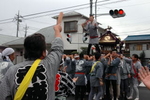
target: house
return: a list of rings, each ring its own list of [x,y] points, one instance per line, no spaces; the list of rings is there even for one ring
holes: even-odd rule
[[[145,58],[144,64],[145,62],[145,65],[150,58],[150,34],[146,34],[144,35],[130,35],[128,36],[124,39],[125,43],[125,51],[129,53],[131,57],[133,53],[134,54],[138,54],[140,56],[143,52],[145,55],[144,59]]]
[[[0,35],[0,52],[7,47],[2,45],[3,44],[7,42],[12,41],[18,39],[18,37],[5,35],[1,34]]]
[[[81,26],[81,24],[85,22],[87,19],[88,21],[88,17],[85,16],[77,12],[73,11],[74,12],[65,13],[63,18],[62,25],[63,29],[62,31],[62,35],[64,42],[64,53],[71,53],[72,51],[76,51],[80,52],[82,51],[81,48],[83,47],[85,47],[83,48],[88,47],[88,41],[90,40],[87,40],[84,44],[82,39],[83,37],[83,30]],[[103,28],[98,26],[98,32],[99,36],[103,36],[106,32],[107,34],[107,30]],[[72,40],[72,42],[70,43],[66,40],[67,38],[67,34],[71,34]],[[57,19],[58,16],[54,16],[53,18]],[[117,35],[113,33],[112,33],[115,37],[115,39]],[[99,24],[98,21],[97,23]],[[101,41],[100,42],[101,44]],[[103,46],[104,48],[104,45]]]
[[[61,24],[62,26],[62,33],[61,31],[63,41],[64,43],[64,53],[68,54],[74,51],[82,52],[81,48],[83,47],[87,47],[88,45],[88,39],[84,44],[82,39],[83,37],[83,30],[81,26],[81,24],[85,22],[85,21],[89,18],[84,15],[80,13],[74,11],[67,13],[65,13]],[[23,57],[23,44],[24,38],[22,38],[9,42],[2,44],[5,46],[9,46],[13,48],[17,51],[17,58],[16,63],[20,62],[24,60]],[[53,42],[54,37],[54,33],[53,26],[49,26],[49,27],[44,28],[36,32],[36,33],[40,33],[44,35],[46,39],[47,47],[50,47],[52,40]],[[106,33],[106,30],[100,27],[98,27],[98,31],[99,35],[100,33],[102,34]],[[66,40],[67,38],[67,34],[71,34],[72,40],[72,42],[70,43]],[[55,16],[51,18],[57,19],[58,16]]]
[[[14,61],[15,64],[23,61],[24,59],[24,57],[23,52],[24,54],[23,47],[24,49],[23,45],[25,37],[24,39],[23,37],[18,39],[5,43],[1,45],[11,47],[15,50],[15,53],[16,57]],[[47,46],[47,51],[49,47],[50,48],[52,40],[53,42],[54,37],[54,33],[53,26],[49,26],[51,27],[47,27],[40,30],[35,33],[40,33],[44,35],[45,37],[46,42]]]

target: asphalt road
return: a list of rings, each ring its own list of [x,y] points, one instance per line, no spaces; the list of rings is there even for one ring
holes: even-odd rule
[[[145,87],[139,87],[139,89],[140,99],[138,100],[150,100],[150,90],[149,90]],[[74,97],[70,97],[68,98],[66,99],[68,100],[75,100]],[[89,100],[87,98],[88,96],[84,99],[87,100]]]
[[[150,90],[149,90],[145,87],[139,87],[140,97],[140,99],[138,100],[150,100]]]

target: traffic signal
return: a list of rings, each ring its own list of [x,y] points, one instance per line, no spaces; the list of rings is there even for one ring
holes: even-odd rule
[[[118,18],[126,16],[125,15],[125,11],[124,13],[123,9],[118,9],[120,10],[114,9],[116,10],[110,10],[109,13],[113,18]]]
[[[71,45],[72,39],[72,38],[71,34],[67,34],[67,40]]]
[[[85,42],[88,38],[87,35],[88,37],[88,33],[83,33],[83,37],[82,38],[84,44]]]

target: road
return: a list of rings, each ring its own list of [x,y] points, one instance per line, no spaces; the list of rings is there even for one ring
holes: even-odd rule
[[[145,87],[139,87],[139,89],[140,99],[138,100],[150,100],[150,90],[149,90]],[[66,100],[75,100],[74,97],[71,97]],[[87,96],[85,100],[89,100],[87,98]]]

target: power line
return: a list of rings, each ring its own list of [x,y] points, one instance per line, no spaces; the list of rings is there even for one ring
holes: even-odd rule
[[[7,18],[9,19],[0,20],[0,22],[9,20],[13,20],[13,18]]]
[[[120,32],[118,33],[126,33],[137,32],[150,30],[150,28],[148,28],[146,29],[140,30],[132,31]]]
[[[51,12],[55,12],[56,11],[68,9],[72,8],[76,8],[77,7],[89,5],[89,3],[85,3],[87,4],[82,4],[74,6],[73,6],[62,8],[57,9],[48,11],[41,12],[32,14],[30,14],[22,16],[22,17],[26,17],[38,15],[47,13]],[[8,19],[0,20],[0,22],[5,21],[12,20],[14,18],[10,18]],[[109,1],[111,0],[104,0],[102,1],[98,1],[98,3]]]
[[[25,19],[27,20],[37,18],[45,16],[54,15],[59,13],[60,11],[53,13],[44,15],[36,16],[28,18]],[[79,10],[91,7],[89,6],[85,6],[87,7],[83,7],[69,10],[63,11],[64,12],[69,12],[75,10]],[[118,1],[108,3],[97,5],[100,6],[101,6],[114,3],[124,2],[122,0],[118,0]],[[105,0],[103,0],[105,1],[107,1]],[[108,1],[110,0],[107,0]],[[102,2],[102,1],[101,0],[101,2]]]
[[[39,28],[31,26],[28,25],[28,28],[34,30],[40,30],[42,28]],[[26,25],[20,24],[20,27],[24,27]]]
[[[42,24],[50,24],[48,23],[39,21],[33,20],[30,19],[30,21]],[[25,18],[25,20],[26,20],[26,19]]]
[[[4,22],[0,23],[1,24],[5,24],[13,22],[14,21],[7,21],[9,22]]]
[[[120,7],[130,7],[142,5],[149,4],[150,2],[143,2],[145,3],[136,4],[132,5],[122,6]]]
[[[61,9],[51,10],[51,11],[45,11],[46,12],[34,13],[34,14],[25,15],[21,17],[29,17],[29,16],[35,16],[35,15],[44,14],[44,13],[54,12],[54,11],[59,11],[60,12],[59,10],[70,9],[71,8],[72,10],[70,10],[71,12],[72,10],[81,10],[82,9],[88,8],[89,6],[86,7],[82,7],[82,8],[76,8],[76,7],[85,6],[85,5],[89,5],[89,3],[88,4],[81,4],[81,5],[71,6],[72,7],[60,8]],[[115,2],[105,3],[105,4],[101,4],[97,6],[103,6],[103,5],[107,5],[107,4],[113,4],[113,3],[123,2],[122,0],[114,1]],[[50,14],[47,14],[47,15],[36,16],[36,17],[26,18],[28,20],[28,19],[38,18],[39,17],[47,16],[50,15]],[[0,22],[2,21],[3,22],[3,21],[12,20],[13,18],[10,18],[10,19],[4,19],[4,20],[0,20]],[[101,3],[102,2],[110,1],[110,0],[103,0],[103,1],[98,1],[98,3]],[[76,8],[76,9],[72,9],[72,8]],[[0,24],[4,24],[4,23],[0,23]],[[67,12],[67,11],[64,11],[64,12]],[[6,23],[9,23],[10,21]],[[51,14],[52,15],[52,14]]]
[[[132,35],[141,35],[138,33],[134,33],[130,34],[121,34],[121,36]],[[146,32],[141,32],[144,33],[150,34],[150,31]]]
[[[138,4],[140,3],[131,5],[121,6],[120,7],[118,6],[113,8],[118,8],[127,7],[131,7],[136,6],[149,4],[150,2],[143,2],[145,3],[142,3]],[[110,9],[110,7],[104,6],[105,7],[100,9],[103,9],[105,8]]]
[[[144,21],[143,21],[131,23],[121,24],[123,23],[114,25],[115,26],[125,26],[125,29],[127,27],[131,27],[131,25],[134,25],[133,28],[134,27],[141,25],[138,23],[141,23],[150,24],[150,23],[146,23],[149,22],[150,22],[150,20],[146,20]],[[137,24],[135,25],[133,24]],[[137,18],[137,20],[138,20],[138,19]],[[127,21],[126,20],[126,22],[127,22]]]

